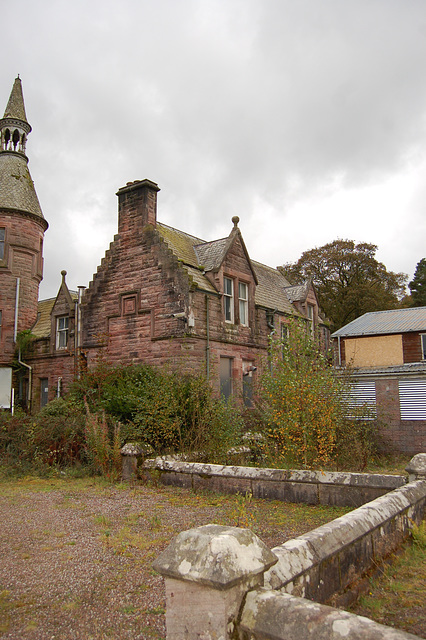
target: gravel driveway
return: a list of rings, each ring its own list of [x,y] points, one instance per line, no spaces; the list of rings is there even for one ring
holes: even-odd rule
[[[283,542],[341,514],[342,510],[329,511],[325,508],[247,500],[241,496],[235,497],[201,494],[169,487],[114,485],[107,485],[98,480],[53,479],[0,481],[0,541],[2,550],[0,568],[0,638],[29,640],[120,639],[165,638],[164,591],[162,578],[151,569],[152,562],[179,531],[209,523],[249,526],[271,547]]]

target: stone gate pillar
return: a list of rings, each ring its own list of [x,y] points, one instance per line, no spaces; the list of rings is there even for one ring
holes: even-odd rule
[[[277,562],[277,558],[256,535],[247,529],[214,525],[206,525],[180,533],[153,564],[154,569],[165,577],[166,595],[166,614],[167,640],[226,640],[230,638],[245,595],[251,589],[263,585],[263,573]]]

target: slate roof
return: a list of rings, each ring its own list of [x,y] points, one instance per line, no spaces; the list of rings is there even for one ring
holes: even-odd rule
[[[286,289],[289,284],[285,277],[276,269],[255,261],[251,261],[256,272],[258,280],[258,286],[256,287],[255,300],[256,304],[263,307],[276,309],[281,312],[293,315],[298,315],[286,294]]]
[[[0,150],[0,208],[12,209],[20,212],[32,214],[44,220],[44,218],[29,170],[26,157],[23,153],[7,150]],[[32,130],[27,121],[23,96],[21,80],[18,76],[14,83],[1,124],[2,129],[8,125],[7,119],[18,120],[25,123],[24,127],[27,132]]]
[[[228,238],[221,239],[197,245],[195,249],[199,264],[203,265],[206,271],[217,269],[219,269],[229,242]]]
[[[216,289],[204,273],[219,268],[229,245],[229,237],[209,242],[205,242],[201,239],[161,223],[157,222],[157,229],[169,247],[181,262],[200,290],[217,293]],[[277,310],[287,314],[298,315],[285,292],[286,288],[290,286],[288,281],[278,270],[255,261],[251,261],[258,280],[255,297],[255,303],[260,306]]]
[[[27,164],[25,157],[17,153],[5,151],[0,153],[0,208],[6,208],[32,214],[45,220],[42,211]]]
[[[291,302],[301,301],[305,300],[308,293],[309,285],[309,281],[306,281],[304,284],[300,285],[288,286],[286,289],[286,293]]]
[[[420,307],[373,312],[367,313],[348,324],[332,334],[333,337],[367,336],[385,334],[398,334],[402,333],[422,331],[426,332],[426,306]]]
[[[50,336],[51,330],[51,314],[56,298],[57,297],[44,300],[38,301],[38,314],[36,322],[31,331],[38,338],[45,338]]]
[[[18,76],[14,82],[14,84],[6,108],[3,118],[12,118],[22,120],[28,124],[26,115],[25,110],[21,80]]]
[[[51,313],[57,298],[57,297],[42,300],[38,302],[38,314],[37,319],[31,331],[36,338],[49,338],[51,334]],[[78,299],[78,293],[74,291],[69,290],[72,300],[75,301]]]

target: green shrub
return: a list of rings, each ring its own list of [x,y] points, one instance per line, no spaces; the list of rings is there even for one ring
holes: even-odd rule
[[[227,449],[235,444],[243,429],[243,423],[239,412],[231,405],[226,405],[215,397],[206,378],[201,375],[182,375],[165,368],[156,368],[146,365],[124,366],[114,367],[102,362],[76,383],[71,394],[75,402],[81,404],[86,400],[89,411],[101,415],[104,411],[108,421],[121,423],[120,432],[121,443],[132,441],[149,444],[157,454],[197,452],[207,459],[222,460]],[[110,440],[113,436],[110,426],[109,433]]]

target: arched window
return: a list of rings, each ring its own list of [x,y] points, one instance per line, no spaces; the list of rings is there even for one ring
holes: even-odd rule
[[[6,129],[4,136],[4,149],[7,150],[9,142],[11,137],[10,130],[8,129]]]
[[[12,142],[13,144],[13,148],[15,151],[17,147],[20,140],[20,135],[18,130],[16,128],[13,133]]]

